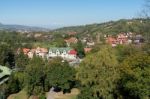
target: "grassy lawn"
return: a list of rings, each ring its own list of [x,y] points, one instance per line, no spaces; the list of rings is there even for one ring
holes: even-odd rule
[[[61,92],[57,93],[56,92],[54,96],[55,98],[56,99],[76,99],[77,95],[79,94],[79,90],[74,88],[74,89],[71,90],[71,93],[62,94],[64,93]]]
[[[23,90],[19,92],[20,93],[10,95],[7,99],[27,99],[28,97],[25,91]]]
[[[75,88],[71,90],[71,93],[69,93],[63,94],[63,92],[53,93],[52,96],[54,96],[54,99],[76,99],[76,98],[80,91],[77,89]],[[7,99],[27,99],[28,97],[25,91],[26,90],[23,90],[18,93],[10,95]],[[31,99],[31,97],[29,98]],[[48,93],[47,92],[47,94],[48,94]]]

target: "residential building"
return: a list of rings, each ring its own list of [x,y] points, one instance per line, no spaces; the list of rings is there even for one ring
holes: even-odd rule
[[[77,34],[77,32],[69,32],[67,33],[69,36],[73,36]]]
[[[106,43],[110,44],[112,47],[113,47],[117,46],[117,42],[116,38],[109,36],[110,37],[106,38]]]
[[[128,36],[125,34],[121,33],[117,35],[117,43],[120,44],[127,44],[128,42]]]
[[[95,45],[95,42],[93,41],[89,41],[91,42],[87,42],[87,46],[90,47]]]
[[[84,52],[87,53],[88,53],[93,49],[91,48],[84,48]]]
[[[25,55],[27,55],[30,50],[29,48],[23,48],[22,50]]]
[[[37,49],[32,49],[27,53],[29,54],[27,54],[29,58],[33,58],[33,57],[35,53],[35,50]]]
[[[48,49],[44,48],[37,47],[36,49],[32,49],[24,48],[22,49],[24,54],[28,56],[29,58],[33,58],[34,53],[37,57],[38,56],[44,58],[46,57],[48,53]]]
[[[50,48],[48,54],[48,58],[59,57],[61,57],[66,60],[75,60],[77,57],[77,53],[74,49],[67,47],[69,48]]]
[[[128,34],[124,33],[121,33],[119,34],[115,37],[109,36],[106,38],[106,43],[110,44],[110,46],[111,44],[113,48],[114,47],[118,45],[119,44],[127,44],[132,43],[132,40],[128,38],[130,37],[128,36],[132,36],[130,35],[127,33]]]
[[[70,46],[70,44],[75,44],[79,41],[78,40],[76,37],[72,37],[68,39],[65,39],[65,41],[67,44],[67,46]]]
[[[44,58],[46,57],[48,53],[48,49],[44,48],[37,47],[35,50],[36,57],[37,56]]]
[[[142,35],[136,35],[134,38],[134,43],[137,44],[145,42],[144,41],[144,39]]]
[[[37,38],[42,36],[42,34],[38,33],[40,34],[34,34],[34,37]]]

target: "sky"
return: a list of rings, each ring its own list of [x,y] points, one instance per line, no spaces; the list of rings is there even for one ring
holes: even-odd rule
[[[138,13],[141,11],[143,3],[144,0],[0,0],[0,22],[4,24],[17,24],[21,25],[42,26],[44,27],[49,26],[63,26],[82,25],[94,23],[99,23],[113,20],[126,19],[130,19],[136,17],[138,17]]]

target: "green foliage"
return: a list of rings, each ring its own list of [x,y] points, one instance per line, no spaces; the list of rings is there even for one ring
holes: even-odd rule
[[[72,46],[77,52],[78,57],[79,55],[79,58],[83,58],[85,55],[84,50],[84,46],[81,41],[78,41],[77,44],[73,44]]]
[[[66,47],[66,44],[62,35],[63,34],[59,34],[58,33],[54,34],[54,40],[53,38],[52,42],[49,43],[55,47]]]
[[[145,44],[142,48],[143,51],[146,52],[149,56],[150,54],[150,44],[146,43],[148,44]]]
[[[8,83],[9,93],[16,93],[20,91],[23,87],[23,81],[24,75],[23,75],[20,73],[15,73],[11,75],[9,80]]]
[[[112,99],[113,98],[113,94],[115,87],[116,89],[117,79],[119,78],[118,65],[116,58],[112,50],[113,50],[112,48],[108,47],[103,47],[99,52],[95,53],[92,55],[87,56],[82,63],[81,62],[79,69],[78,67],[77,78],[80,82],[81,81],[82,86],[88,87],[88,88],[90,87],[91,93],[88,94],[91,94],[92,92],[92,96],[98,98],[108,99]]]
[[[1,91],[0,92],[0,99],[4,99],[8,97],[7,96],[11,93],[7,92],[10,91],[8,89],[8,85],[6,84],[4,84],[0,86]]]
[[[24,77],[23,73],[17,72],[19,73],[14,73],[9,77],[9,81],[1,85],[0,88],[1,89],[0,93],[0,95],[1,93],[4,98],[1,99],[4,99],[11,94],[13,94],[19,92],[24,86],[23,85],[24,81]],[[0,96],[1,98],[1,94]]]
[[[75,75],[75,71],[74,68],[70,67],[68,63],[67,62],[63,62],[63,64],[61,59],[56,59],[58,58],[51,60],[47,66],[47,77],[46,79],[50,86],[61,88],[64,92],[71,89],[72,85],[71,87],[73,81],[76,79],[74,79]]]
[[[44,93],[42,93],[39,95],[39,99],[47,99]]]
[[[121,84],[124,91],[125,92],[127,92],[129,96],[131,96],[137,99],[149,99],[150,97],[150,85],[149,87],[150,81],[150,56],[146,55],[148,54],[142,53],[138,53],[134,54],[130,56],[126,59],[123,62],[121,66],[122,75],[122,79]]]
[[[25,84],[27,88],[28,94],[31,95],[31,94],[35,95],[39,95],[39,94],[49,90],[52,87],[56,87],[60,88],[65,92],[71,89],[72,87],[75,75],[75,71],[74,68],[70,67],[68,63],[67,62],[63,62],[62,64],[62,60],[58,58],[54,59],[53,59],[47,63],[47,61],[45,61],[42,59],[38,57],[34,57],[34,58],[30,60],[28,65],[26,67],[25,74]]]
[[[91,54],[99,52],[104,46],[107,46],[104,44],[95,44],[92,49],[90,53]]]
[[[98,97],[94,97],[92,90],[89,89],[91,89],[90,86],[86,86],[88,87],[83,87],[81,88],[81,92],[77,97],[77,99],[100,99]]]
[[[66,47],[66,44],[63,38],[54,38],[56,39],[52,42],[50,43],[56,47]]]
[[[139,46],[139,48],[134,45],[119,45],[114,49],[116,49],[116,53],[118,61],[121,62],[129,56],[136,53],[141,51],[142,50]]]
[[[0,54],[1,52],[0,57],[0,64],[4,66],[9,66],[7,67],[11,68],[16,65],[15,64],[14,54],[11,48],[9,48],[11,47],[5,44],[0,44]]]
[[[39,95],[37,94],[41,93],[41,91],[44,91],[44,86],[45,74],[44,72],[45,64],[43,60],[44,59],[39,58],[41,57],[37,57],[33,56],[35,57],[29,61],[29,63],[26,68],[25,73],[26,74],[25,78],[26,82],[25,83],[27,87],[27,91],[30,96],[30,94]]]
[[[29,59],[28,56],[24,55],[24,53],[22,51],[20,52],[17,54],[16,54],[15,58],[15,62],[16,68],[18,68],[22,70],[24,70],[29,63]]]

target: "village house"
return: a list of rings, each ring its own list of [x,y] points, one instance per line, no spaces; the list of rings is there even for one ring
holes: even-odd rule
[[[67,35],[72,36],[74,36],[78,33],[76,32],[68,32]]]
[[[42,36],[42,34],[40,33],[36,34],[35,33],[34,37],[37,38]]]
[[[136,35],[134,38],[134,43],[137,44],[145,42],[144,41],[144,39],[142,35]]]
[[[33,58],[35,51],[35,49],[31,49],[28,53],[29,54],[27,54],[29,58]]]
[[[122,33],[118,34],[116,37],[108,36],[106,39],[106,43],[110,44],[113,48],[114,47],[118,45],[118,44],[122,44],[120,45],[124,44],[128,44],[132,43],[132,38],[131,40],[132,36],[132,33]]]
[[[28,56],[28,58],[33,58],[34,55],[38,56],[44,59],[45,58],[49,58],[47,59],[57,57],[61,57],[65,60],[76,60],[77,58],[77,51],[73,49],[68,47],[67,48],[63,47],[65,48],[50,48],[48,52],[48,49],[44,48],[37,47],[36,49],[32,49],[24,48],[22,49],[24,54]]]
[[[93,41],[89,41],[88,43],[87,41],[87,46],[90,47],[95,45],[95,42]]]
[[[106,43],[110,44],[113,48],[114,47],[117,46],[117,42],[116,38],[110,36],[106,38]]]
[[[121,33],[117,35],[117,43],[120,44],[127,44],[128,42],[128,37],[125,33]]]
[[[44,58],[46,57],[48,53],[48,49],[44,48],[37,47],[36,49],[32,49],[24,48],[22,49],[24,54],[25,56],[26,54],[29,58],[33,58],[34,54],[37,56]]]
[[[83,43],[87,43],[88,39],[87,37],[83,37],[85,38],[81,38],[81,42]]]
[[[27,55],[30,50],[29,48],[23,48],[22,50],[25,56],[26,55]]]
[[[84,48],[84,52],[87,53],[88,53],[93,49],[91,48]]]
[[[129,37],[127,38],[132,38],[133,37],[133,33],[132,32],[129,32],[125,34]]]
[[[50,48],[48,54],[48,56],[46,57],[50,58],[57,57],[61,57],[66,60],[75,60],[77,57],[77,53],[74,49],[67,47],[69,48]]]
[[[28,48],[23,48],[22,50],[25,56],[26,54],[28,57],[29,58],[33,58],[34,52],[34,51]]]
[[[65,39],[65,41],[67,44],[67,46],[70,46],[70,44],[75,44],[79,41],[78,40],[76,37],[72,37],[68,39]]]
[[[47,48],[43,48],[37,47],[35,50],[36,57],[37,56],[44,58],[46,57],[48,53],[48,49]]]

